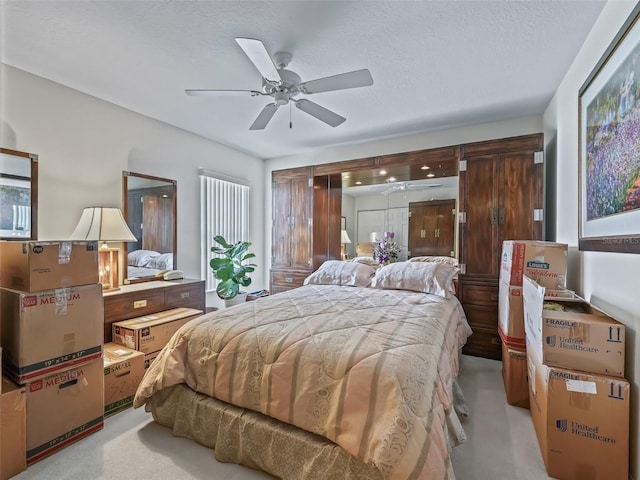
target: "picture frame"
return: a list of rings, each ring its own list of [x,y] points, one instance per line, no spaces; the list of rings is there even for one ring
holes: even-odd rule
[[[640,253],[640,27],[639,23],[640,3],[634,9],[580,89],[578,94],[579,118],[579,250],[627,253]]]

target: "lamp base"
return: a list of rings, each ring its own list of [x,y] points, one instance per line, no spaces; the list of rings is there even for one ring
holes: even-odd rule
[[[99,262],[99,278],[103,288],[103,292],[119,290],[118,271],[118,253],[119,249],[115,248],[98,248]]]

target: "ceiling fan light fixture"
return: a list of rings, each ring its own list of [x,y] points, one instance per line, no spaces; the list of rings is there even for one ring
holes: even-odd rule
[[[285,92],[275,92],[273,95],[275,103],[279,106],[281,106],[286,105],[289,101],[289,96],[290,95]]]

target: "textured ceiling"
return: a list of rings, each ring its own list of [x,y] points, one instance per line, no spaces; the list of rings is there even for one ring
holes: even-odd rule
[[[343,144],[364,142],[379,138],[488,122],[542,113],[602,9],[606,1],[531,0],[527,1],[254,1],[0,1],[2,23],[0,61],[264,159]],[[374,79],[374,86],[312,95],[307,98],[348,118],[335,129],[300,111],[292,108],[293,128],[289,128],[289,107],[281,107],[265,130],[252,132],[248,129],[270,97],[188,97],[184,89],[261,89],[260,75],[233,39],[239,36],[261,39],[269,52],[288,51],[294,55],[288,68],[298,73],[303,81],[368,67]]]

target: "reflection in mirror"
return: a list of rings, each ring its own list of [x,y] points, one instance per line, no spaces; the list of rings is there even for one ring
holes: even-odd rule
[[[37,239],[37,218],[38,178],[37,174],[38,162],[37,155],[8,149],[0,148],[0,239]]]
[[[127,243],[127,282],[131,282],[156,279],[161,272],[176,269],[177,248],[176,221],[177,205],[176,181],[158,177],[124,171],[123,176],[123,213],[132,232],[138,241]]]
[[[440,177],[403,181],[386,181],[382,183],[343,187],[342,215],[347,218],[348,233],[356,241],[347,247],[349,256],[372,256],[375,239],[381,239],[385,232],[390,231],[394,232],[394,238],[401,250],[398,260],[402,261],[412,256],[429,255],[439,255],[456,256],[457,225],[455,211],[457,207],[458,189],[458,176],[438,176]],[[412,222],[409,213],[414,210],[411,214],[420,216]]]

